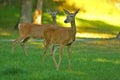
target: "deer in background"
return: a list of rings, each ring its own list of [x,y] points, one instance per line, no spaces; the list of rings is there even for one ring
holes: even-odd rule
[[[54,11],[47,10],[47,12],[51,15],[53,22],[53,24],[57,25],[56,24],[56,15],[58,12],[58,10]]]
[[[44,38],[44,31],[47,27],[48,24],[41,25],[29,23],[23,23],[18,25],[19,33],[20,34],[18,38],[17,39],[13,41],[12,48],[12,54],[14,52],[14,48],[18,42],[22,41],[21,44],[23,50],[26,56],[28,56],[27,52],[24,46],[25,44],[31,37],[37,39],[35,38],[42,39]],[[53,21],[53,24],[56,24],[56,15],[58,11],[55,11],[53,12],[49,10],[48,14],[49,13],[52,17]]]
[[[71,23],[71,28],[59,27],[60,28],[55,27],[51,27],[47,28],[44,32],[45,43],[44,52],[43,60],[44,60],[46,55],[46,51],[49,45],[53,46],[52,47],[51,50],[51,54],[50,52],[53,61],[55,65],[57,70],[59,70],[60,65],[62,58],[62,53],[64,46],[67,46],[68,48],[68,68],[71,69],[70,56],[70,52],[71,44],[75,41],[76,31],[75,19],[75,15],[78,13],[79,9],[74,12],[75,13],[70,13],[70,12],[64,9],[64,11],[67,16],[67,17],[64,22],[67,23]],[[54,52],[56,45],[60,45],[60,47],[59,60],[57,64],[55,57],[54,56],[55,53]]]

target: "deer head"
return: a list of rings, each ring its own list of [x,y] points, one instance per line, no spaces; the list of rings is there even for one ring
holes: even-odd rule
[[[56,18],[56,14],[58,13],[58,10],[53,11],[49,10],[46,11],[53,17],[51,18]]]
[[[78,13],[79,9],[74,12],[75,13],[70,13],[70,12],[64,9],[64,11],[67,16],[67,18],[63,21],[66,23],[72,22],[73,21],[76,14]]]

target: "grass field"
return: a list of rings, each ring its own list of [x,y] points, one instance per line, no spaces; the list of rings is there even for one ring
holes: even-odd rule
[[[95,41],[90,40],[92,41],[82,42],[83,41],[79,42],[76,41],[73,45],[71,51],[72,51],[71,56],[72,71],[68,70],[67,53],[66,47],[63,52],[63,57],[60,69],[59,71],[56,71],[55,66],[50,56],[49,50],[48,49],[45,63],[44,67],[42,64],[43,50],[43,44],[44,43],[40,42],[29,41],[26,45],[27,50],[29,54],[29,56],[25,56],[21,47],[18,44],[16,47],[13,56],[11,53],[11,42],[0,42],[0,51],[0,80],[119,80],[120,78],[120,48],[119,50],[120,45],[120,41],[118,40],[93,40]],[[56,54],[55,54],[57,59],[59,50],[57,50]]]
[[[0,6],[0,80],[120,80],[120,40],[114,39],[81,39],[81,41],[77,41],[73,43],[71,50],[72,51],[71,56],[72,71],[68,70],[68,62],[67,60],[68,58],[66,46],[63,52],[63,57],[59,72],[58,70],[57,72],[54,64],[50,56],[50,50],[47,51],[46,61],[44,66],[42,65],[43,49],[43,42],[36,42],[31,40],[26,44],[26,48],[29,54],[29,56],[25,56],[22,49],[19,44],[17,45],[15,49],[14,54],[11,54],[11,50],[12,42],[8,40],[12,40],[18,37],[18,30],[14,30],[14,26],[15,26],[18,20],[18,18],[20,14],[20,8],[13,6],[4,7]],[[85,36],[89,36],[90,32],[92,34],[92,38],[97,35],[92,33],[102,34],[103,37],[105,33],[106,34],[114,36],[120,31],[120,26],[111,25],[102,21],[97,20],[97,21],[93,20],[89,20],[81,19],[77,17],[76,19],[77,25],[77,31],[81,33],[87,33],[89,34],[84,34]],[[46,13],[44,13],[43,16],[43,22],[48,21],[45,23],[50,23],[50,20],[47,20],[51,17]],[[58,23],[62,23],[63,15],[58,15],[57,19]],[[59,51],[58,49],[55,55],[57,60],[59,55]],[[49,6],[54,7],[54,6],[49,5]],[[97,37],[100,36],[98,34]],[[61,22],[58,21],[60,20]]]

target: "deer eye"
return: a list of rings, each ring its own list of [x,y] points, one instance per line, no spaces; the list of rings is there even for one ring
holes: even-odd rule
[[[73,17],[73,15],[69,16],[72,17]]]

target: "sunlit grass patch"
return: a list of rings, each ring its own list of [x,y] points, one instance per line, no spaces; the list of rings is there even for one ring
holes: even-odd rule
[[[91,20],[96,21],[94,20],[99,20],[111,25],[119,26],[120,24],[119,22],[120,18],[119,17],[120,15],[110,15],[106,14],[108,15],[104,14],[97,14],[89,13],[83,14],[85,13],[81,14],[83,13],[79,14],[78,14],[81,19]]]
[[[2,32],[0,35],[5,36],[10,36],[11,34],[6,32]]]
[[[44,41],[32,39],[29,40],[30,45],[34,45],[34,48],[36,46],[40,48],[44,48]]]
[[[93,33],[81,32],[83,33],[78,33],[77,32],[76,37],[81,38],[115,38],[116,36],[116,35],[104,33]]]
[[[116,60],[107,59],[103,58],[98,58],[94,60],[95,62],[108,63],[118,64],[119,66],[120,62],[120,59]]]

